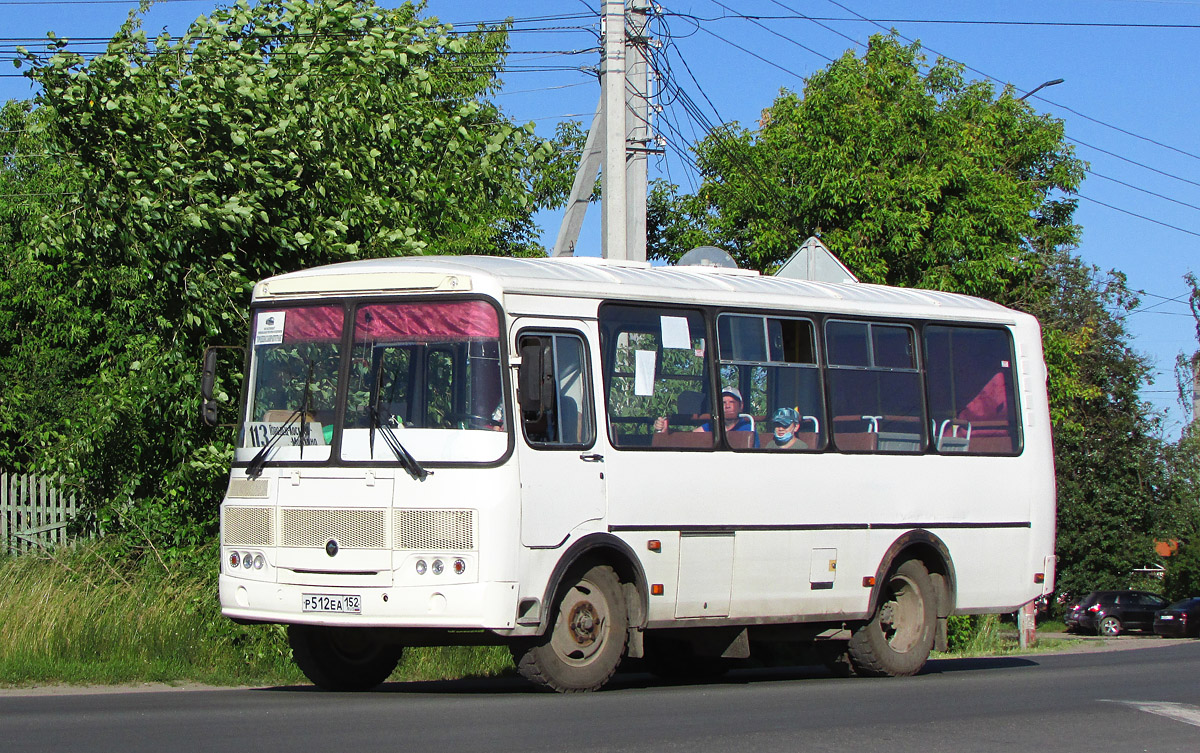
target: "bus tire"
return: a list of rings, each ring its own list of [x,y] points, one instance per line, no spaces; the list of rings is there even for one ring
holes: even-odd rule
[[[292,624],[288,626],[288,638],[295,662],[304,675],[317,687],[331,691],[362,691],[372,689],[386,680],[397,667],[403,648],[383,642],[369,629],[325,627]]]
[[[906,676],[916,674],[925,664],[933,645],[937,620],[935,588],[925,566],[919,560],[906,560],[891,572],[883,585],[873,618],[854,633],[848,645],[850,659],[855,673],[866,676]]]
[[[628,617],[620,583],[613,569],[607,566],[594,566],[579,575],[568,576],[559,592],[551,625],[546,634],[534,642],[513,647],[514,660],[519,673],[528,680],[542,687],[560,692],[585,692],[599,689],[612,677],[622,659],[627,639]]]

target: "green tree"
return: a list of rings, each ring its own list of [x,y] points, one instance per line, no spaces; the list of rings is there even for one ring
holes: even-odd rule
[[[39,122],[48,163],[65,172],[69,201],[34,218],[40,230],[5,246],[6,284],[15,297],[0,304],[9,342],[20,344],[0,365],[6,397],[0,408],[6,462],[49,464],[70,475],[110,528],[125,526],[157,544],[190,545],[210,535],[229,454],[227,436],[198,427],[197,363],[205,343],[243,343],[250,281],[303,267],[366,257],[432,253],[535,254],[533,212],[560,199],[571,175],[558,144],[535,136],[531,125],[512,124],[490,101],[507,45],[503,28],[456,33],[408,4],[390,11],[365,0],[267,0],[252,6],[241,0],[195,21],[181,38],[146,37],[135,12],[102,53],[87,60],[62,43],[50,59],[27,53],[28,75],[42,87],[30,116]],[[36,446],[21,443],[12,432],[30,415],[42,415]],[[44,383],[22,366],[26,361],[53,365]],[[38,412],[37,391],[53,397],[53,410]]]
[[[716,130],[695,147],[702,183],[695,195],[680,195],[675,187],[658,183],[652,193],[650,250],[655,256],[672,260],[691,247],[710,243],[729,249],[741,266],[770,271],[789,257],[809,235],[820,232],[824,241],[863,281],[961,291],[996,299],[1036,274],[1039,249],[1074,242],[1078,229],[1071,223],[1072,201],[1056,197],[1079,186],[1084,167],[1064,140],[1062,122],[1036,114],[1007,89],[997,96],[988,83],[964,81],[960,65],[940,60],[924,71],[918,45],[902,46],[894,37],[874,36],[863,58],[849,52],[809,79],[802,95],[784,90],[752,132],[735,124]]]

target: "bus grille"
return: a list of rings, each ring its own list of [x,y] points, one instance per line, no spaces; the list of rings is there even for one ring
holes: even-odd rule
[[[223,544],[233,546],[272,546],[274,526],[272,507],[225,506],[222,533]]]
[[[335,539],[342,548],[382,548],[386,546],[386,523],[387,511],[381,509],[281,508],[281,545],[285,547],[323,547],[331,539]]]
[[[394,532],[395,549],[428,550],[471,550],[475,549],[473,532],[474,526],[474,512],[470,510],[439,510],[401,509],[395,511]]]

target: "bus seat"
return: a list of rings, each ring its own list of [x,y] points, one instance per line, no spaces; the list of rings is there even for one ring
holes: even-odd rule
[[[1011,437],[1006,435],[1002,436],[981,436],[978,433],[969,440],[969,452],[974,453],[1013,453],[1013,443]]]
[[[713,448],[714,434],[710,432],[677,431],[677,432],[661,432],[652,434],[651,446],[663,448],[698,448],[709,449]]]
[[[725,433],[731,448],[740,449],[750,449],[754,447],[754,442],[756,434],[753,430],[749,431],[732,431]]]
[[[876,450],[878,435],[873,432],[839,432],[834,434],[834,441],[838,449],[846,451],[870,452]]]

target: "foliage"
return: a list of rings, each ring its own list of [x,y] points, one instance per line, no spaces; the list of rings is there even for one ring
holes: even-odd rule
[[[196,20],[180,39],[142,33],[136,11],[101,54],[86,59],[50,35],[59,52],[48,59],[26,53],[27,74],[42,87],[34,106],[9,103],[3,117],[24,135],[4,140],[1,254],[6,274],[0,284],[0,381],[7,385],[0,406],[0,463],[10,467],[49,464],[71,476],[108,530],[130,530],[136,540],[170,548],[195,546],[210,536],[231,449],[227,436],[198,426],[197,364],[204,345],[245,342],[247,297],[253,280],[299,268],[366,257],[432,253],[537,254],[532,214],[564,197],[571,176],[561,143],[538,139],[530,126],[513,125],[490,101],[507,44],[503,28],[458,34],[407,4],[390,11],[365,0],[268,0],[251,6],[243,0]],[[45,193],[55,185],[56,199],[13,202],[11,197]],[[40,163],[10,158],[16,150],[41,155]]]
[[[741,266],[768,271],[785,261],[809,235],[817,234],[863,281],[959,291],[996,299],[1037,272],[1037,248],[1073,242],[1078,229],[1070,223],[1074,201],[1054,197],[1056,192],[1075,190],[1083,176],[1083,166],[1064,139],[1061,121],[1037,115],[1007,89],[997,97],[988,83],[963,81],[961,66],[940,59],[924,72],[918,45],[902,46],[894,37],[874,36],[862,59],[849,52],[809,79],[802,96],[785,90],[765,114],[757,132],[732,125],[715,132],[696,146],[696,160],[704,181],[694,196],[679,196],[675,186],[656,184],[649,209],[652,254],[672,261],[693,246],[712,244],[728,248]]]
[[[1167,561],[1163,584],[1163,595],[1172,602],[1191,597],[1200,596],[1200,543],[1194,540],[1191,545],[1185,544],[1172,556]]]

